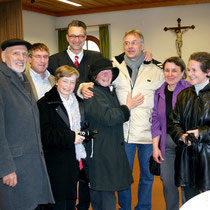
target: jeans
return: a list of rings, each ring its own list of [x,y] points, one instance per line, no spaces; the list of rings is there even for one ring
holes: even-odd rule
[[[140,176],[138,188],[138,202],[135,208],[135,210],[150,210],[151,208],[152,187],[154,176],[150,173],[149,168],[149,160],[153,150],[152,144],[136,144],[126,143],[125,141],[125,149],[129,163],[131,169],[133,172],[133,164],[136,151],[136,147],[138,151],[138,156],[140,168]],[[131,186],[128,190],[118,191],[118,196],[119,204],[121,208],[121,210],[131,210]]]

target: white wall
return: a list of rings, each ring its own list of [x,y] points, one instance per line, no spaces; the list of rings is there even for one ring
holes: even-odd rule
[[[50,50],[50,54],[55,54],[58,50],[57,37],[57,33],[55,30],[55,23],[56,19],[55,17],[41,14],[27,11],[23,11],[23,23],[24,35],[24,39],[32,43],[40,42],[44,43],[48,46]]]
[[[66,27],[71,20],[76,19],[84,21],[88,25],[103,24],[110,23],[110,28],[111,56],[117,55],[122,52],[122,38],[125,32],[130,29],[140,29],[145,37],[145,48],[152,52],[155,59],[163,61],[168,57],[173,55],[177,55],[175,43],[176,37],[175,33],[169,31],[165,32],[162,28],[177,26],[177,18],[182,18],[181,24],[182,26],[195,25],[195,30],[188,30],[183,36],[183,50],[182,55],[184,60],[186,61],[191,53],[197,51],[206,51],[210,52],[210,40],[209,36],[210,32],[210,4],[199,4],[197,5],[192,5],[156,8],[146,9],[130,10],[114,12],[91,14],[55,18],[55,24],[54,28],[61,28]],[[41,31],[38,37],[42,38],[44,43],[51,42],[48,46],[54,50],[55,48],[52,44],[52,40],[56,39],[52,31],[51,35],[45,30],[50,30],[44,26],[44,21],[49,22],[48,16],[39,15],[34,16],[35,20],[40,16],[43,20],[42,27],[37,23],[34,29],[35,30]],[[28,33],[30,33],[29,24],[25,25],[26,22],[36,22],[28,19],[33,18],[30,12],[24,12],[24,18],[29,21],[24,20],[24,26],[25,38],[30,37]],[[48,34],[46,39],[44,36]]]

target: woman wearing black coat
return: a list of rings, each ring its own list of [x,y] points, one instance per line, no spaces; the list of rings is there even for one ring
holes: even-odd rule
[[[84,137],[78,135],[80,128],[80,114],[77,100],[73,92],[79,75],[77,70],[68,66],[60,66],[55,73],[56,84],[50,91],[45,94],[45,96],[38,101],[38,107],[40,112],[41,134],[45,159],[52,188],[53,194],[56,204],[50,204],[44,208],[48,210],[75,210],[75,206],[77,195],[77,184],[79,172],[79,166],[78,161],[80,157],[85,158],[86,154],[83,145],[79,144],[84,140]],[[82,149],[81,154],[77,154],[77,148]]]
[[[128,96],[126,105],[120,105],[116,95],[115,90],[111,83],[118,76],[119,72],[118,68],[113,68],[110,60],[103,58],[93,64],[90,69],[90,76],[94,84],[93,92],[94,96],[88,100],[84,100],[85,108],[85,116],[90,125],[90,130],[98,130],[98,133],[93,140],[87,143],[87,154],[90,185],[90,193],[91,203],[93,210],[115,210],[116,206],[115,191],[124,190],[129,188],[132,181],[132,175],[126,155],[124,146],[123,123],[129,119],[131,109],[142,103],[142,98],[140,94],[132,99]]]
[[[205,52],[197,52],[199,53],[194,53],[190,56],[188,64],[188,73],[192,86],[184,90],[179,94],[175,108],[171,117],[170,134],[177,145],[177,148],[175,164],[175,182],[177,186],[181,186],[183,188],[185,200],[186,201],[200,193],[202,191],[210,190],[210,86],[208,77],[210,76],[210,54]]]

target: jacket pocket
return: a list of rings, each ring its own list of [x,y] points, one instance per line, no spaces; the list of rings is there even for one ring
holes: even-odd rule
[[[10,148],[11,153],[13,157],[19,157],[23,155],[23,148],[20,146],[16,146],[18,147],[14,147]]]

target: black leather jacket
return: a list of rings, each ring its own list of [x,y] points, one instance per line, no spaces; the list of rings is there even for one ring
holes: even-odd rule
[[[200,89],[199,95],[196,94],[194,86],[192,86],[184,90],[178,95],[177,102],[175,106],[174,110],[171,116],[171,121],[169,127],[169,131],[172,138],[177,145],[177,151],[175,163],[175,182],[177,186],[185,186],[196,187],[201,190],[210,190],[210,83],[201,90]],[[181,136],[189,130],[193,130],[194,129],[199,129],[199,137],[198,142],[190,146],[186,146],[183,142]]]

